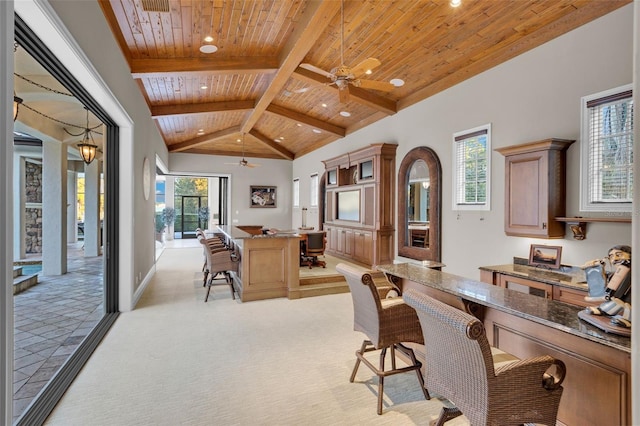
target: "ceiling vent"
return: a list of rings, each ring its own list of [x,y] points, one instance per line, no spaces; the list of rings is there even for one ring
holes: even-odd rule
[[[169,12],[169,0],[142,0],[143,10],[147,12]]]

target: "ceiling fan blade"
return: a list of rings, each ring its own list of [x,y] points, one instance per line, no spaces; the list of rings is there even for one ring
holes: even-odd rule
[[[332,78],[334,76],[331,73],[313,65],[307,63],[303,63],[299,65],[302,68],[324,76],[328,78]]]
[[[261,165],[259,164],[249,163],[245,165],[247,166],[245,167],[252,168],[258,167]]]
[[[317,86],[307,86],[309,87],[305,87],[295,90],[291,91],[294,93],[305,93],[314,89]]]
[[[345,103],[348,102],[349,98],[349,89],[348,85],[345,85],[345,87],[339,89],[339,99],[341,103]]]
[[[392,91],[396,87],[392,84],[387,82],[370,80],[366,80],[360,79],[358,84],[353,83],[355,86],[360,87],[366,89],[370,89],[382,91]]]
[[[361,75],[365,73],[369,70],[371,70],[381,65],[381,63],[378,59],[374,58],[368,58],[358,64],[351,69],[351,73],[355,76]]]

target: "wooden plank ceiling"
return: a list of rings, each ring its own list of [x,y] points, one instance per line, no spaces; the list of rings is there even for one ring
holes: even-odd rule
[[[350,133],[435,94],[627,4],[631,0],[463,0],[458,8],[451,7],[448,0],[346,0],[342,2],[333,0],[100,0],[101,7],[130,65],[132,77],[136,79],[170,152],[185,152],[239,156],[243,154],[242,134],[244,138],[244,153],[247,157],[292,159],[313,151]],[[348,84],[348,99],[342,99],[336,84],[319,70],[330,72],[343,62],[352,68],[368,58],[376,58],[382,63],[365,76],[360,73],[354,77],[379,82],[401,79],[406,83],[398,88],[385,83],[382,91]],[[201,53],[202,45],[214,45],[218,50],[213,53]],[[211,42],[204,41],[206,36],[214,37]]]

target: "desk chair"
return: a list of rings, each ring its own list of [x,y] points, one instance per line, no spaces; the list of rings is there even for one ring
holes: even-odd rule
[[[325,230],[320,232],[312,232],[306,234],[306,242],[304,251],[301,255],[301,265],[304,264],[308,265],[310,269],[314,266],[321,266],[326,269],[326,262],[324,261],[318,260],[318,256],[323,256],[326,246],[326,234]]]
[[[354,330],[364,333],[367,338],[363,342],[361,348],[356,351],[356,362],[350,378],[350,383],[354,380],[361,361],[374,372],[378,378],[378,396],[377,413],[382,415],[384,377],[411,371],[416,371],[421,389],[426,399],[431,399],[425,386],[420,369],[422,365],[416,358],[412,349],[402,344],[404,342],[424,343],[422,332],[415,310],[404,303],[401,297],[385,298],[385,290],[390,291],[392,287],[379,288],[375,284],[369,272],[340,263],[336,267],[336,271],[344,276],[349,286],[351,292],[354,310]],[[396,350],[401,351],[412,361],[410,365],[402,367],[396,365]],[[380,350],[379,368],[375,366],[365,357],[365,353]],[[392,368],[385,371],[385,361],[387,350],[390,350]]]
[[[455,407],[444,407],[435,424],[441,426],[447,421],[464,413],[472,425],[507,426],[532,423],[536,424],[555,425],[558,408],[563,390],[561,386],[566,370],[563,362],[548,355],[522,360],[489,345],[482,322],[467,313],[414,290],[409,290],[403,296],[405,302],[417,312],[424,336],[424,340],[430,342],[425,347],[425,358],[429,361],[425,364],[424,377],[429,389],[448,399]],[[546,371],[555,370],[553,376]]]

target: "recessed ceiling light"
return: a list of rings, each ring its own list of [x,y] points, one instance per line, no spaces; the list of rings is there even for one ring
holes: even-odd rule
[[[457,7],[461,5],[461,0],[451,0],[450,2],[450,6],[453,7]]]
[[[365,71],[365,74],[368,75],[372,74],[372,70],[369,69]]]
[[[210,44],[204,44],[206,45],[202,45],[199,49],[202,53],[209,54],[214,53],[218,50],[217,46]]]
[[[203,85],[199,88],[202,90],[204,90],[208,89],[208,86],[207,85]]]
[[[325,103],[321,104],[322,107],[327,108],[327,104]]]
[[[339,114],[344,117],[350,117],[351,115],[351,113],[347,111],[341,111]]]
[[[277,138],[273,140],[275,141],[273,142],[280,143],[281,141],[281,140]]]
[[[302,127],[302,124],[300,123],[296,123],[296,124],[298,127]]]
[[[209,35],[204,38],[204,40],[205,42],[210,43],[214,40],[212,36]]]
[[[393,78],[395,79],[390,80],[390,83],[396,87],[400,87],[404,85],[405,84],[404,80],[397,78]]]
[[[239,142],[237,143],[241,142],[241,140],[239,137],[237,140],[236,138],[236,142]]]
[[[318,129],[313,129],[312,131],[315,133],[319,134],[322,132]]]

